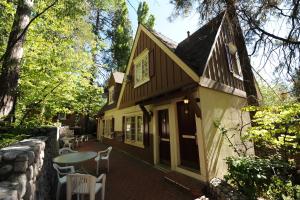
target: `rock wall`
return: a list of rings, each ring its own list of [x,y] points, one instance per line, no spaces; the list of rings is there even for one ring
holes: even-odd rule
[[[225,181],[221,179],[217,178],[214,178],[210,181],[209,186],[209,192],[211,197],[213,197],[210,199],[221,200],[241,200],[248,199]]]
[[[52,158],[58,154],[58,144],[57,140],[58,136],[58,132],[56,128],[45,128],[39,131],[35,131],[35,135],[45,135],[43,136],[39,136],[21,141],[15,144],[0,150],[0,199],[11,200],[17,200],[21,199],[28,200],[46,200],[54,199],[56,180],[56,174],[52,166]]]

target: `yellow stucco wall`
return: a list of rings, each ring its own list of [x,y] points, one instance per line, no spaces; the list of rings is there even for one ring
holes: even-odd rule
[[[105,112],[105,115],[101,118],[103,119],[99,119],[100,121],[100,128],[98,128],[97,137],[98,138],[100,138],[101,135],[103,135],[103,125],[102,120],[110,119],[114,118],[115,122],[114,127],[115,125],[114,130],[117,131],[122,132],[122,117],[124,116],[137,115],[141,115],[143,114],[142,111],[139,106],[134,106],[123,109],[113,109]],[[150,121],[150,133],[152,133],[152,124],[151,126],[152,121]],[[148,105],[146,108],[147,110],[151,110]]]
[[[236,155],[229,143],[214,124],[215,121],[220,121],[222,127],[231,128],[237,127],[237,124],[241,123],[241,116],[242,114],[243,123],[250,123],[250,117],[248,112],[242,112],[239,110],[247,104],[246,99],[236,96],[210,89],[202,87],[200,87],[199,90],[201,110],[202,110],[202,127],[205,153],[207,177],[209,181],[214,177],[218,177],[222,178],[227,170],[227,166],[224,159],[228,156]],[[240,143],[240,137],[236,137],[232,139],[236,143]],[[230,132],[231,135],[234,132]]]

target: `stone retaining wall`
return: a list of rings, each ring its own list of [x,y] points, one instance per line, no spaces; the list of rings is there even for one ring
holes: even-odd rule
[[[34,199],[43,200],[54,199],[55,195],[56,174],[52,166],[52,158],[58,154],[57,132],[57,128],[47,128],[39,132],[44,134],[34,134],[37,135],[45,135],[43,136],[39,136],[21,141],[15,144],[0,150],[0,199],[11,200],[36,200]]]

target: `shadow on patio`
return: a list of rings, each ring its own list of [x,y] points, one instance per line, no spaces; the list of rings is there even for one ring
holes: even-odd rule
[[[117,149],[113,149],[110,156],[110,170],[107,176],[106,185],[105,200],[115,200],[119,199],[130,200],[188,200],[195,199],[190,194],[175,186],[167,182],[164,178],[165,173],[153,167],[153,166],[143,162]],[[91,140],[82,144],[75,150],[82,151],[94,151],[96,152],[107,149],[107,145],[102,144],[95,140]],[[95,176],[96,174],[96,163],[93,159],[83,163],[86,170],[91,174]],[[106,162],[100,162],[100,173],[106,173]],[[63,189],[61,195],[61,199],[65,199],[65,189]],[[96,195],[96,199],[101,199],[100,192]]]

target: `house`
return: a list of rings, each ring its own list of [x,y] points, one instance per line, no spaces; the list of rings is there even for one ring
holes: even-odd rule
[[[141,159],[154,165],[159,165],[203,181],[208,181],[215,177],[222,177],[226,172],[226,165],[224,158],[235,154],[227,141],[215,125],[216,121],[229,128],[235,127],[240,123],[246,124],[250,122],[250,114],[239,110],[247,104],[247,97],[244,87],[242,69],[239,60],[234,33],[230,20],[225,11],[178,44],[157,32],[149,30],[142,25],[138,27],[126,72],[122,76],[123,80],[119,80],[113,73],[108,83],[108,88],[109,95],[107,104],[100,110],[99,115],[97,136],[99,140],[123,150]],[[239,141],[238,137],[232,139]]]

